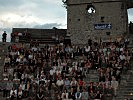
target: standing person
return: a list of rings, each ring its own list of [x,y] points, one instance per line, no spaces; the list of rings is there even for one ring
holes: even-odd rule
[[[7,35],[5,30],[4,33],[2,35],[2,41],[5,42],[6,42],[6,39]]]
[[[116,81],[116,79],[113,75],[111,83],[111,87],[112,87],[114,91],[114,95],[116,96],[116,94],[118,87],[118,81]]]

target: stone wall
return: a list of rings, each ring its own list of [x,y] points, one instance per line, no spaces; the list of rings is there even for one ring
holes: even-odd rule
[[[58,36],[58,38],[63,37],[64,39],[65,35],[66,37],[67,31],[66,29],[42,29],[28,28],[13,28],[12,31],[13,34],[18,33],[24,33],[26,36],[24,36],[26,38],[21,38],[21,40],[19,38],[19,41],[22,41],[30,42],[30,40],[34,40],[45,41],[46,40],[47,42],[50,38],[51,41],[53,38],[54,36],[54,38]],[[11,38],[15,38],[17,37],[13,37]],[[29,36],[26,35],[31,35]],[[14,40],[16,39],[11,39]],[[15,41],[10,41],[13,42]]]
[[[71,36],[72,45],[73,44],[87,44],[89,38],[94,39],[96,40],[101,38],[105,41],[109,39],[110,38],[114,39],[114,37],[116,37],[128,32],[128,22],[127,9],[125,3],[120,0],[119,1],[115,0],[92,0],[94,1],[88,0],[68,0],[67,5],[67,14],[68,18],[67,23],[68,24],[67,31]],[[88,5],[92,5],[95,9],[95,13],[88,13],[87,7]],[[102,29],[98,29],[97,30],[96,25],[100,25],[100,26],[104,25],[108,26]],[[107,27],[111,24],[110,28]]]

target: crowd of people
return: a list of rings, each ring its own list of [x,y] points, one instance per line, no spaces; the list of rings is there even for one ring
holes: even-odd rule
[[[110,95],[113,96],[117,96],[117,91],[121,78],[121,73],[122,73],[130,68],[130,64],[129,63],[131,58],[131,54],[127,47],[128,43],[126,42],[120,43],[122,42],[111,42],[105,43],[99,42],[101,43],[94,42],[90,40],[88,44],[84,46],[66,45],[61,44],[49,45],[45,45],[42,47],[39,46],[39,43],[31,43],[29,47],[26,47],[25,44],[13,44],[8,47],[9,53],[5,56],[3,75],[3,79],[5,83],[4,87],[2,88],[4,97],[8,97],[12,100],[22,100],[23,98],[27,98],[30,100],[89,100],[94,99],[103,100],[107,100],[106,97]],[[90,70],[96,70],[99,74],[99,82],[93,82],[87,83],[84,79],[88,77],[87,75]],[[83,58],[77,61],[78,57],[82,57]]]

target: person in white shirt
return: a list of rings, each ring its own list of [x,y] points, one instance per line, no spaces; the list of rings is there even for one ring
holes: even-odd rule
[[[61,77],[57,80],[56,85],[59,87],[60,91],[63,89],[64,81],[63,82],[62,77]]]
[[[126,56],[122,53],[119,57],[121,61],[122,65],[123,65],[126,59]]]
[[[56,72],[57,77],[59,75],[61,75],[61,71],[59,67],[57,71]]]
[[[28,57],[29,59],[33,59],[33,55],[31,53]]]
[[[19,56],[18,57],[16,60],[16,63],[19,64],[21,60]]]
[[[11,91],[10,92],[10,100],[14,100],[15,97],[16,99],[17,95],[17,90],[13,87]]]
[[[25,85],[23,81],[22,81],[20,85],[20,89],[21,87],[23,92],[25,91]]]
[[[120,51],[123,52],[124,50],[123,46],[122,48],[121,46]]]
[[[5,64],[9,65],[10,64],[10,60],[9,56],[6,55],[5,59],[4,60],[4,65],[7,65]]]
[[[55,72],[55,70],[53,69],[50,70],[50,74],[52,77]]]
[[[35,52],[37,52],[38,48],[37,50],[37,47],[32,47],[31,50]]]
[[[23,34],[22,33],[18,33],[18,36],[22,36]]]
[[[120,56],[120,60],[125,60],[126,58],[124,54],[122,53]]]
[[[87,56],[90,50],[90,46],[85,46],[85,52],[86,54],[85,55]]]
[[[18,99],[22,99],[23,91],[22,93],[22,88],[19,87],[18,92]]]
[[[75,78],[72,78],[72,80],[70,84],[70,85],[72,88],[76,88],[77,84],[77,80],[76,82]]]
[[[114,94],[116,97],[116,93],[118,86],[118,81],[116,81],[116,78],[114,76],[112,77],[111,86],[114,90]]]
[[[82,93],[81,93],[79,89],[77,89],[77,93],[76,91],[75,96],[76,100],[81,100]]]
[[[61,96],[62,100],[68,100],[68,93],[66,89],[65,89]]]
[[[6,81],[8,81],[8,79],[9,81],[8,76],[5,76],[3,80]]]

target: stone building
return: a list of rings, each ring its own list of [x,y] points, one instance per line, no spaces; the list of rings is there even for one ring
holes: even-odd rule
[[[124,34],[124,33],[128,33],[128,18],[127,9],[132,8],[133,6],[133,1],[131,0],[65,0],[67,1],[62,1],[66,4],[67,12],[67,33],[71,35],[70,36],[72,44],[87,44],[88,40],[89,39],[93,39],[91,40],[97,41],[101,39],[104,41],[106,41],[110,39],[115,40],[115,38]]]
[[[30,42],[31,40],[36,41],[36,40],[41,43],[54,43],[56,39],[58,39],[63,40],[65,37],[67,33],[67,30],[65,29],[59,29],[55,28],[51,29],[44,29],[28,28],[14,28],[12,29],[11,38],[11,42]]]

